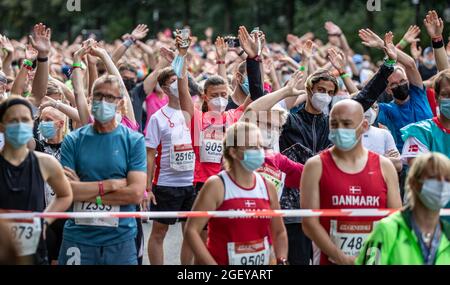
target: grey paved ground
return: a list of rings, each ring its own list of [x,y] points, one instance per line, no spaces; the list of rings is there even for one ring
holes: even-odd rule
[[[176,225],[170,226],[164,243],[165,263],[167,265],[180,265],[180,260],[179,256],[181,248],[182,238],[181,228],[181,224],[177,223]],[[148,224],[143,224],[145,244],[144,261],[144,265],[149,265],[149,261],[147,251],[147,242],[150,235],[151,230],[152,222],[146,223]]]

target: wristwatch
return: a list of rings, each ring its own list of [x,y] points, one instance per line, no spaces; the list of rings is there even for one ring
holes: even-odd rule
[[[289,265],[289,263],[287,259],[283,257],[279,258],[277,258],[277,265]]]

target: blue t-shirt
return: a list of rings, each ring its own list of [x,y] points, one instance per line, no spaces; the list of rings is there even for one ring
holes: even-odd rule
[[[146,162],[146,154],[144,136],[120,124],[112,133],[100,134],[94,130],[92,125],[88,125],[68,134],[64,139],[61,150],[61,161],[62,165],[73,169],[78,175],[82,182],[89,182],[106,180],[111,179],[120,179],[127,178],[128,172],[133,171],[146,172],[147,167]],[[118,227],[104,227],[96,226],[76,225],[73,219],[67,221],[64,228],[64,239],[82,244],[94,246],[102,246],[118,244],[135,238],[137,231],[136,226],[136,222],[134,218],[127,218],[125,219],[120,219]],[[121,212],[136,211],[136,206],[134,205],[119,206]]]
[[[398,105],[393,101],[389,103],[379,103],[379,113],[377,121],[382,124],[388,127],[394,138],[396,143],[397,149],[402,150],[404,142],[403,142],[400,129],[412,123],[432,118],[433,116],[425,91],[425,87],[421,88],[410,84],[409,97],[410,99],[402,105]]]

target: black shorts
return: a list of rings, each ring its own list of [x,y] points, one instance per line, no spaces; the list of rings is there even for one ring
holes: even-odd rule
[[[46,234],[46,241],[48,252],[48,258],[49,262],[53,261],[54,260],[58,260],[59,255],[59,251],[62,243],[63,237],[63,231],[66,220],[64,219],[58,219],[53,222],[47,229]]]
[[[156,201],[157,205],[151,203],[150,207],[150,211],[160,212],[163,211],[191,211],[195,198],[195,191],[193,186],[183,187],[173,187],[159,186],[153,185],[152,191],[155,196]],[[178,221],[183,222],[187,220],[184,218],[166,218],[162,219],[153,219],[161,224],[172,225]]]
[[[289,264],[294,265],[309,265],[311,261],[313,256],[313,252],[312,243],[310,239],[306,235],[303,231],[301,222],[294,224],[285,224],[287,232],[288,238],[288,258]]]

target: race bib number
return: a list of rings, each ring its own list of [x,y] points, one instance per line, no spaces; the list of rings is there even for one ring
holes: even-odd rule
[[[284,182],[285,180],[286,174],[284,173],[280,170],[276,169],[273,167],[268,165],[264,165],[264,166],[257,170],[257,172],[261,174],[264,178],[271,182],[275,185],[277,192],[278,200],[280,200],[284,186]]]
[[[373,228],[376,224],[376,222],[368,221],[344,221],[330,220],[330,235],[331,239],[336,246],[347,255],[352,256],[358,256],[368,235],[372,232]]]
[[[249,265],[247,266],[256,265],[269,265],[271,252],[267,236],[263,239],[250,242],[244,242],[240,243],[238,242],[234,242],[228,243],[228,253],[229,265]]]
[[[120,206],[102,205],[100,206],[95,203],[91,202],[74,202],[74,212],[120,212]],[[80,225],[94,226],[111,227],[118,227],[119,223],[119,218],[75,218],[75,224]]]
[[[181,145],[175,145],[171,147],[170,156],[170,166],[173,170],[180,171],[189,171],[194,169],[195,163],[195,156],[192,145],[190,144],[183,144]]]
[[[221,163],[222,158],[223,154],[223,143],[222,141],[223,137],[223,133],[219,132],[215,132],[211,133],[202,132],[201,137],[200,158],[201,162],[216,163]]]
[[[15,220],[11,223],[7,224],[9,228],[11,236],[13,239],[17,247],[19,256],[26,256],[35,254],[40,240],[42,230],[41,226],[41,222],[40,218],[35,218],[31,220]]]

